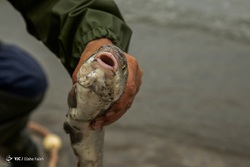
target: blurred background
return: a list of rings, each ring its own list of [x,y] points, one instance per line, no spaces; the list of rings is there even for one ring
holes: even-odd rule
[[[104,167],[236,167],[250,167],[250,161],[250,30],[250,1],[246,0],[141,0],[116,0],[125,19],[133,30],[133,35],[129,53],[137,58],[144,71],[143,84],[139,93],[132,107],[120,120],[106,128],[104,163]],[[56,57],[41,43],[28,34],[25,29],[24,21],[9,3],[1,0],[0,5],[0,39],[6,42],[13,43],[23,48],[32,54],[43,66],[47,74],[50,84],[46,98],[43,103],[32,116],[33,120],[45,126],[63,138],[63,147],[60,153],[58,166],[63,167],[75,166],[76,161],[69,143],[69,137],[64,132],[62,127],[67,111],[66,97],[71,85],[71,79]],[[41,166],[46,167],[47,156],[41,151],[45,159]],[[40,147],[41,139],[34,135],[34,139]],[[0,166],[6,166],[5,160],[1,160]]]

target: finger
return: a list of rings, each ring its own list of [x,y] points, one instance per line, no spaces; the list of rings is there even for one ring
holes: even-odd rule
[[[121,110],[108,117],[104,116],[100,117],[96,120],[92,121],[90,125],[92,129],[97,129],[107,125],[111,124],[120,118],[126,111],[127,110]]]
[[[103,125],[103,124],[105,120],[104,121],[105,117],[103,116],[101,117],[100,117],[97,119],[96,119],[90,123],[90,127],[94,130],[98,129],[104,126]]]
[[[112,107],[105,115],[106,116],[101,116],[97,118],[93,121],[92,120],[91,125],[92,129],[97,129],[110,124],[116,121],[126,112],[128,107],[124,104],[122,102],[128,98],[127,95],[122,95],[122,96]],[[128,105],[131,106],[131,104]]]

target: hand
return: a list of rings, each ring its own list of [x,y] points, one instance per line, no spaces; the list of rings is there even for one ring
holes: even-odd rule
[[[126,59],[127,57],[128,69],[128,78],[125,90],[124,92],[118,101],[108,110],[104,116],[102,116],[98,117],[91,122],[91,125],[92,129],[97,129],[110,124],[116,121],[117,120],[130,108],[137,93],[138,92],[142,82],[141,78],[142,78],[143,73],[136,59],[130,55],[125,53]],[[84,62],[89,57],[98,49],[103,45],[106,44],[112,44],[111,40],[105,39],[101,39],[90,42],[85,49],[77,66],[72,76],[73,83],[76,83],[77,79],[76,78],[77,73]]]

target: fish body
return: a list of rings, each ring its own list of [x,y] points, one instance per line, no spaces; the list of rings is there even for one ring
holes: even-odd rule
[[[101,167],[102,161],[103,143],[104,129],[93,130],[89,127],[90,122],[98,116],[104,115],[111,106],[114,103],[118,100],[124,91],[126,85],[128,74],[126,57],[122,51],[117,47],[113,45],[104,45],[88,58],[81,67],[77,75],[77,83],[72,88],[69,94],[68,99],[69,110],[67,116],[64,126],[65,131],[70,134],[71,144],[75,154],[78,158],[78,167]]]

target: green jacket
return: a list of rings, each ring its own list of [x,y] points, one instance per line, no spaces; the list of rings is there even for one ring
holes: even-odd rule
[[[72,74],[87,43],[92,40],[104,37],[110,39],[116,45],[125,51],[127,51],[132,32],[125,22],[118,8],[113,0],[9,0],[16,9],[21,13],[25,20],[29,32],[44,43],[49,49],[59,57],[61,61],[70,74]]]

